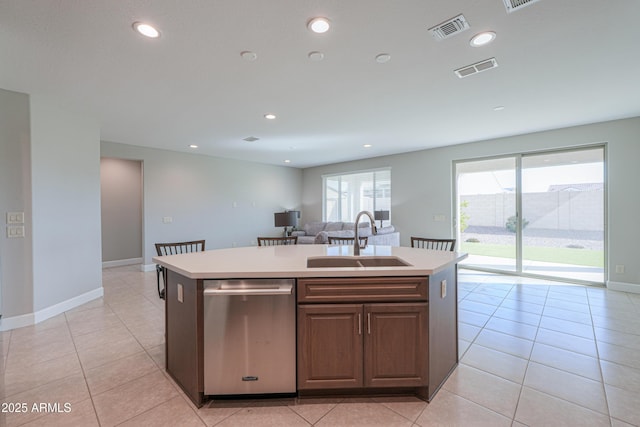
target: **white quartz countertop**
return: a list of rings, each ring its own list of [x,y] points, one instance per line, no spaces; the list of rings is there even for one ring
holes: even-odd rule
[[[384,276],[416,276],[430,275],[447,268],[466,258],[468,254],[448,251],[439,251],[405,247],[378,246],[370,245],[359,253],[361,257],[386,256],[398,257],[411,265],[395,267],[335,267],[307,268],[307,258],[327,256],[353,256],[353,247],[334,245],[289,245],[287,246],[245,247],[209,250],[202,252],[167,256],[153,257],[154,262],[191,279],[272,278],[333,277]]]

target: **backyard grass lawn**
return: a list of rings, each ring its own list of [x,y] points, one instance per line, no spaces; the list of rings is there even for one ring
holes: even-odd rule
[[[595,250],[564,248],[544,247],[529,247],[525,246],[523,249],[523,259],[528,260],[561,263],[566,264],[597,267],[604,267],[604,254],[602,250]],[[515,258],[515,247],[506,245],[489,244],[466,242],[462,242],[460,251],[475,255],[490,256],[504,258]]]

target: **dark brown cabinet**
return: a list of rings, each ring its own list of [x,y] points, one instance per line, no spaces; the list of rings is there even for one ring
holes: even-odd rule
[[[298,309],[298,389],[327,389],[373,387],[419,387],[427,384],[427,346],[426,327],[427,303],[408,304],[399,303],[395,304],[333,304],[301,305]]]
[[[299,279],[298,284],[299,290],[298,321],[298,390],[361,388],[418,388],[428,386],[428,328],[427,277],[422,278],[346,279]],[[324,303],[346,299],[347,303]]]
[[[317,305],[302,305],[298,307],[298,389],[328,389],[361,387],[363,383],[363,367],[362,310],[362,305],[356,304],[321,304]]]
[[[428,303],[418,303],[365,304],[363,319],[364,353],[364,387],[419,387],[427,384],[428,374],[428,330],[427,325]]]

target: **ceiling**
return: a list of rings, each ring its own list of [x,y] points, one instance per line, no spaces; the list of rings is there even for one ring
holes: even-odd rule
[[[187,0],[0,0],[0,88],[26,93],[54,101],[63,108],[86,113],[101,122],[101,140],[301,168],[640,115],[640,24],[640,2],[636,0],[539,0],[508,14],[503,0],[401,0]],[[462,13],[471,28],[439,42],[427,30]],[[460,79],[453,70],[494,57],[499,67]],[[314,34],[305,27],[309,19],[318,15],[330,18],[333,27],[325,34]],[[158,39],[146,39],[132,30],[135,21],[150,22],[162,32]],[[484,30],[493,30],[498,37],[488,46],[470,47],[470,37]],[[392,56],[387,63],[377,63],[375,57],[382,52]],[[257,59],[249,62],[241,57],[243,51],[255,52]],[[323,52],[323,61],[309,60],[309,52]],[[265,120],[266,112],[278,115],[275,120]],[[243,141],[248,136],[258,137],[256,142]]]

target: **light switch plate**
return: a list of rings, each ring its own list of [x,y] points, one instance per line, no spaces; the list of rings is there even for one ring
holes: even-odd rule
[[[6,223],[9,224],[23,224],[24,222],[24,212],[7,212],[6,217]]]
[[[25,236],[24,232],[25,234],[24,226],[8,226],[7,229],[7,237],[10,238],[24,238]]]

